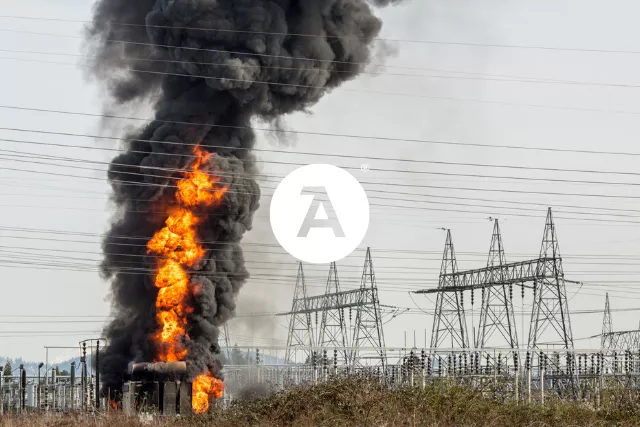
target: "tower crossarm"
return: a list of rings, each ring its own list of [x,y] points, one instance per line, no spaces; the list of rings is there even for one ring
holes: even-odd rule
[[[545,268],[546,264],[560,262],[561,258],[539,258],[530,260],[516,262],[477,269],[445,274],[441,277],[448,279],[443,282],[452,284],[442,288],[420,290],[415,292],[419,294],[442,292],[453,292],[516,283],[527,282],[544,279],[552,269]]]
[[[601,337],[605,338],[605,342],[609,343],[607,347],[609,350],[618,349],[636,349],[640,347],[640,330],[631,330],[627,331],[619,331],[609,332],[600,334],[593,337]]]
[[[626,331],[618,331],[610,332],[602,334],[595,335],[589,338],[595,338],[603,336],[622,337],[620,336],[628,335],[630,336],[635,334],[636,335],[640,336],[640,330],[630,330]]]
[[[276,314],[279,316],[320,312],[327,310],[336,310],[355,307],[373,303],[374,299],[373,289],[368,288],[357,289],[322,295],[304,298],[295,299],[293,303],[293,307],[290,312]]]

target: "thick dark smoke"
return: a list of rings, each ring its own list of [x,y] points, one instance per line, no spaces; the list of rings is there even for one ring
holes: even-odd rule
[[[112,283],[112,303],[115,319],[104,329],[109,342],[100,359],[105,386],[117,391],[129,361],[154,361],[157,351],[150,336],[158,329],[155,313],[157,290],[153,284],[154,258],[147,255],[144,245],[162,226],[174,197],[176,179],[191,166],[192,145],[199,142],[204,149],[216,154],[215,169],[231,187],[219,207],[211,207],[198,231],[208,253],[191,278],[195,311],[190,318],[187,364],[191,375],[198,375],[207,368],[220,377],[220,367],[214,356],[218,353],[218,328],[234,315],[236,296],[249,275],[245,266],[239,240],[250,227],[260,199],[252,154],[255,137],[250,127],[252,118],[277,123],[285,114],[308,109],[330,90],[355,77],[369,60],[372,43],[382,27],[366,0],[99,0],[95,6],[93,23],[88,29],[88,47],[95,59],[92,75],[104,83],[109,95],[110,108],[130,108],[135,102],[152,102],[156,119],[127,137],[127,152],[113,159],[108,176],[120,211],[105,239],[103,273]],[[374,5],[390,4],[389,0],[375,0]]]
[[[257,400],[267,398],[275,392],[275,389],[271,387],[268,384],[260,383],[248,385],[242,388],[238,394],[237,399],[243,401]]]

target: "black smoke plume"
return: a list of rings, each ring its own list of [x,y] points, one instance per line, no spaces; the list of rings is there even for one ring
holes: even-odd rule
[[[217,362],[219,327],[234,315],[236,297],[248,275],[239,241],[251,227],[253,215],[258,208],[260,190],[254,178],[255,168],[251,151],[256,138],[250,127],[252,118],[277,123],[283,115],[308,109],[330,90],[357,76],[370,58],[373,43],[382,26],[366,0],[99,0],[95,5],[93,21],[89,27],[87,48],[95,59],[91,74],[103,83],[109,95],[110,108],[131,109],[140,103],[151,102],[155,112],[154,120],[124,138],[128,151],[112,160],[108,175],[119,211],[103,243],[103,275],[111,281],[113,320],[104,330],[109,342],[99,359],[105,387],[118,391],[129,361],[154,361],[157,352],[151,336],[159,328],[154,314],[157,289],[152,282],[156,259],[146,253],[145,243],[162,227],[174,198],[176,179],[192,165],[192,144],[198,143],[206,150],[216,154],[215,170],[230,187],[220,206],[212,207],[197,232],[208,253],[191,278],[194,311],[190,318],[187,364],[191,376],[208,369],[219,378],[221,365]],[[396,3],[388,0],[374,0],[373,5]]]

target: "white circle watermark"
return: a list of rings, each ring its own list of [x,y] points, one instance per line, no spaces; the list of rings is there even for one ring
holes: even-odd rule
[[[298,168],[289,174],[279,183],[272,197],[270,208],[270,220],[272,229],[277,240],[288,253],[302,261],[314,264],[322,264],[337,261],[349,255],[362,241],[367,231],[370,217],[369,204],[364,188],[350,173],[336,166],[324,164],[313,164]]]

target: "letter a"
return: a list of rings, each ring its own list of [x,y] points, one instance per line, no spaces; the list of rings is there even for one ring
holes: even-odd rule
[[[345,237],[342,227],[337,217],[333,208],[333,205],[328,195],[325,187],[303,187],[300,195],[311,195],[313,199],[306,216],[302,224],[297,237],[307,237],[311,228],[331,228],[335,237]],[[314,192],[326,195],[329,202],[320,201],[322,200],[316,200]],[[316,218],[321,208],[326,214],[327,218]],[[324,203],[328,203],[330,209],[326,209]]]

